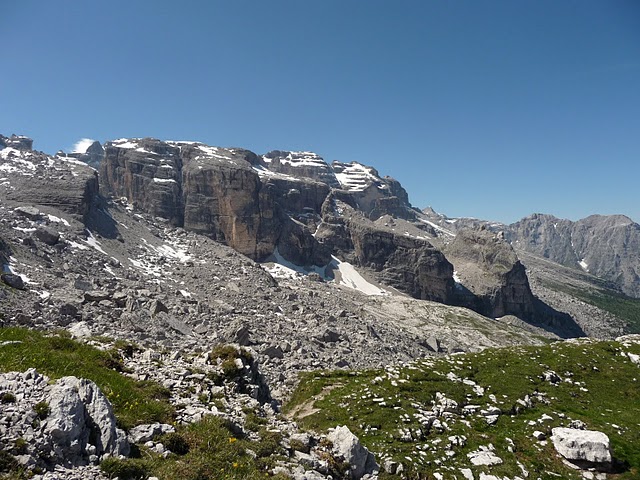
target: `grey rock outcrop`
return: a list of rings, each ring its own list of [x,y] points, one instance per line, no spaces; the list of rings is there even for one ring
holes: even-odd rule
[[[0,152],[0,165],[3,171],[11,176],[11,181],[0,184],[0,196],[10,201],[25,205],[50,207],[57,208],[65,212],[83,216],[87,214],[95,198],[99,194],[98,176],[94,169],[69,157],[51,157],[45,154],[31,149],[32,141],[26,137],[4,138],[5,147]]]
[[[348,261],[372,270],[381,282],[422,300],[432,300],[445,303],[451,300],[453,289],[453,267],[447,260],[444,255],[426,240],[400,235],[390,230],[377,226],[346,204],[329,197],[323,207],[323,222],[316,233],[315,238],[327,245]]]
[[[153,215],[165,218],[173,224],[211,237],[254,259],[263,259],[272,254],[279,241],[282,228],[286,226],[284,234],[287,240],[293,235],[307,246],[312,243],[299,228],[288,225],[288,216],[282,212],[285,204],[299,214],[318,208],[329,188],[317,182],[300,182],[292,178],[261,176],[265,169],[264,161],[248,150],[211,147],[202,144],[186,142],[163,142],[152,138],[110,142],[105,145],[105,158],[101,165],[101,181],[106,191],[116,196],[125,197],[136,207]],[[308,260],[305,251],[293,251],[293,243],[288,250],[297,261]]]
[[[322,157],[312,152],[295,152],[274,150],[265,154],[263,158],[268,165],[269,170],[275,172],[299,178],[301,177],[315,180],[327,185],[331,188],[338,188],[340,185],[332,168],[326,163]]]
[[[50,412],[44,424],[44,432],[53,439],[54,447],[61,457],[69,460],[73,464],[80,462],[87,449],[88,445],[93,445],[98,456],[106,453],[112,455],[127,455],[129,451],[129,445],[124,432],[116,427],[116,422],[111,404],[95,384],[88,380],[75,377],[63,377],[52,386],[48,394]]]
[[[0,432],[0,448],[8,451],[16,438],[26,438],[30,441],[25,445],[21,460],[24,465],[46,469],[63,466],[72,467],[97,463],[104,455],[128,455],[129,444],[123,431],[117,428],[111,404],[93,382],[75,377],[64,377],[49,385],[49,378],[40,374],[33,368],[23,372],[9,372],[0,374],[0,390],[11,393],[13,401],[0,403],[0,416],[3,420]]]
[[[611,464],[612,459],[610,449],[610,443],[607,435],[599,431],[583,430],[569,428],[557,427],[552,429],[552,435],[551,439],[556,450],[566,459],[579,465],[588,467],[595,466],[606,466]]]
[[[10,137],[6,137],[0,134],[0,147],[6,147],[11,148],[22,151],[32,151],[33,141],[31,138],[24,136],[12,134]]]
[[[105,150],[103,146],[98,141],[94,141],[86,150],[84,153],[81,153],[77,156],[78,160],[82,161],[86,163],[97,170],[100,168],[100,165],[105,155]]]
[[[2,282],[11,287],[20,290],[25,290],[25,285],[24,281],[21,276],[15,274],[9,273],[0,273],[0,278]]]
[[[372,453],[360,443],[359,439],[351,432],[347,426],[338,426],[327,435],[327,439],[332,442],[334,452],[341,457],[350,465],[350,477],[355,480],[362,478],[364,475],[377,473],[380,469]]]
[[[474,230],[462,229],[444,249],[445,255],[453,264],[462,287],[456,290],[460,303],[490,317],[499,317],[510,314],[526,319],[531,318],[535,310],[534,305],[535,299],[530,288],[524,266],[520,262],[512,247],[506,242],[501,234],[495,234],[484,228]],[[473,296],[464,294],[469,291]]]

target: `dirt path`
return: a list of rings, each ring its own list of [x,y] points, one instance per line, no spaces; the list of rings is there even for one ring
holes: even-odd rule
[[[323,399],[333,390],[343,385],[342,383],[338,383],[326,386],[325,386],[320,393],[310,398],[306,401],[292,409],[286,416],[289,420],[301,419],[314,414],[320,411],[320,408],[314,408],[315,402]]]

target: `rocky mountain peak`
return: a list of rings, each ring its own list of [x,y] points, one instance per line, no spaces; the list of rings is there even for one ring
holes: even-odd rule
[[[269,170],[275,172],[293,176],[299,178],[308,178],[319,181],[326,184],[332,188],[339,188],[339,183],[333,170],[322,157],[312,152],[304,151],[295,152],[274,150],[265,154],[262,158],[267,165]]]
[[[5,148],[10,148],[21,151],[31,151],[33,144],[33,140],[26,136],[12,134],[10,137],[6,137],[0,134],[0,147]]]

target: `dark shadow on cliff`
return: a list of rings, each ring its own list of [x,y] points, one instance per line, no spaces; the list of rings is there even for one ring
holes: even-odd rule
[[[556,310],[536,297],[534,303],[535,315],[530,319],[526,319],[527,322],[557,335],[562,338],[568,338],[583,337],[588,336],[580,326],[569,314]]]
[[[586,336],[585,332],[569,314],[555,310],[551,307],[536,297],[533,297],[533,304],[530,309],[525,313],[521,312],[507,311],[506,315],[512,315],[529,324],[547,331],[556,335],[562,338],[569,338],[582,337]],[[449,303],[455,306],[465,307],[489,318],[495,318],[496,316],[491,298],[486,297],[482,297],[475,295],[468,289],[460,284],[456,284],[456,287]]]
[[[94,198],[94,199],[89,212],[85,217],[84,222],[87,229],[92,232],[98,234],[102,237],[109,239],[118,239],[122,237],[117,227],[117,223],[112,217],[109,211],[109,202],[103,197],[99,195]]]

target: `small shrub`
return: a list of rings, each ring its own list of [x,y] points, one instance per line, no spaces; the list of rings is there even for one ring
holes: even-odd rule
[[[10,392],[3,392],[0,396],[0,402],[4,404],[10,403],[14,403],[16,402],[16,398],[14,394]]]
[[[67,352],[78,350],[78,343],[68,337],[64,337],[59,335],[55,336],[49,337],[49,344],[52,349],[56,350],[69,351]]]
[[[38,403],[33,407],[39,419],[42,420],[46,419],[50,413],[50,408],[48,403],[44,401],[42,401]]]
[[[99,468],[110,478],[117,478],[121,480],[143,480],[147,478],[149,473],[149,467],[146,461],[139,459],[120,459],[111,457],[102,461]]]
[[[267,423],[266,419],[259,416],[256,413],[252,412],[246,415],[245,422],[245,429],[256,432],[263,426]]]
[[[141,351],[141,348],[133,343],[122,340],[117,340],[114,344],[114,349],[121,351],[124,356],[128,358],[133,357],[134,353]]]
[[[19,436],[14,443],[14,448],[13,450],[15,454],[19,455],[26,454],[28,451],[28,443],[24,438],[20,437]]]
[[[121,373],[126,371],[126,368],[118,350],[114,349],[109,350],[105,351],[100,363],[105,367],[116,371]]]
[[[254,449],[258,457],[266,457],[271,456],[278,452],[281,448],[282,434],[279,432],[270,431],[265,428],[260,431],[260,435],[261,439],[257,444]]]
[[[164,436],[162,442],[167,449],[174,453],[178,455],[186,455],[189,451],[189,446],[185,438],[180,434],[176,432],[168,434]]]
[[[305,453],[309,453],[310,449],[309,445],[306,444],[301,441],[296,439],[293,439],[289,441],[290,448],[296,451],[297,451]]]
[[[237,376],[241,371],[236,364],[234,359],[227,359],[222,362],[221,367],[225,378],[232,378]]]
[[[18,470],[19,465],[15,457],[8,452],[0,449],[0,472],[14,472]]]

